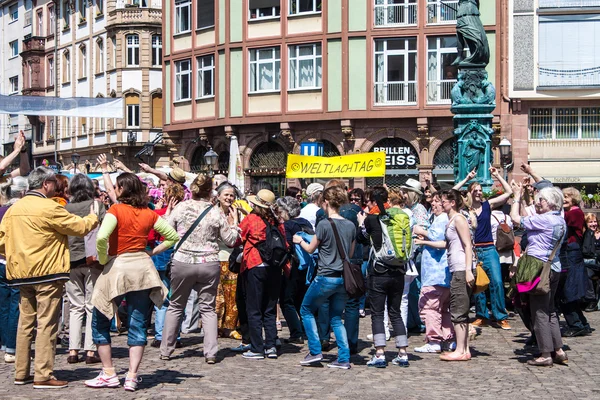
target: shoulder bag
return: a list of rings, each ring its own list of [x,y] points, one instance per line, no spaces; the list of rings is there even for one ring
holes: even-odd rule
[[[349,262],[344,251],[340,237],[334,222],[331,218],[328,218],[333,230],[338,252],[339,253],[343,263],[343,269],[342,274],[344,281],[344,287],[350,298],[359,298],[363,296],[366,290],[363,276],[361,266]]]
[[[209,211],[214,207],[211,205],[205,209],[190,227],[179,241],[171,254],[169,261],[166,267],[166,276],[171,280],[171,272],[174,254],[176,253],[181,246],[187,239],[190,235],[196,228]]]
[[[506,214],[504,221],[500,222],[496,216],[492,212],[492,216],[498,223],[498,227],[496,237],[496,242],[495,246],[498,251],[512,251],[514,247],[514,241],[515,241],[513,229],[506,223]]]

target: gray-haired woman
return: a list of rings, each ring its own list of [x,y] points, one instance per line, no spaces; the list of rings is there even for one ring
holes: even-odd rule
[[[302,324],[299,317],[300,309],[304,295],[308,288],[305,283],[307,270],[300,271],[298,259],[292,256],[291,269],[289,273],[283,274],[279,303],[290,332],[290,337],[287,343],[303,344],[303,333]],[[299,217],[301,209],[300,203],[295,197],[287,196],[276,200],[278,208],[281,221],[283,221],[287,240],[293,255],[295,246],[292,239],[296,233],[301,232],[314,233],[311,223],[306,219]]]
[[[527,252],[520,259],[518,268],[523,268],[526,263],[536,263],[540,265],[546,262],[551,262],[551,269],[549,278],[550,286],[549,293],[540,295],[527,293],[521,295],[521,303],[528,303],[533,329],[541,355],[537,359],[528,360],[527,364],[534,366],[551,366],[555,363],[567,365],[568,357],[562,349],[563,344],[557,316],[554,306],[554,300],[560,279],[561,265],[559,259],[560,244],[567,230],[566,224],[560,213],[563,202],[563,195],[559,188],[553,187],[543,188],[535,196],[535,203],[536,215],[521,217],[520,212],[520,206],[523,189],[522,184],[513,182],[511,183],[514,194],[514,199],[510,215],[515,223],[525,228],[528,240]],[[527,306],[522,310],[527,313]]]
[[[94,258],[93,254],[86,253],[85,237],[69,236],[69,247],[71,264],[70,279],[65,285],[66,292],[70,303],[69,326],[70,331],[69,338],[69,355],[66,362],[73,364],[82,361],[78,354],[82,347],[82,332],[84,316],[86,321],[84,344],[83,348],[86,352],[85,363],[90,364],[100,363],[100,359],[95,356],[96,347],[92,339],[92,315],[93,307],[91,300],[93,289],[96,281],[101,272],[100,264]],[[91,179],[83,174],[76,174],[69,184],[68,191],[71,201],[64,207],[71,213],[83,217],[89,214],[91,205],[94,201],[95,187]],[[100,201],[96,201],[98,208],[98,215],[101,222],[106,212],[104,206]],[[88,239],[95,243],[94,230]]]

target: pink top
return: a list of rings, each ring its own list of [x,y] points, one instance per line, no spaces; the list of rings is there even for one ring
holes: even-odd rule
[[[445,234],[446,241],[447,255],[449,270],[452,273],[458,271],[466,271],[465,260],[465,250],[455,226],[455,218],[466,218],[460,214],[456,214],[450,221],[447,226]]]

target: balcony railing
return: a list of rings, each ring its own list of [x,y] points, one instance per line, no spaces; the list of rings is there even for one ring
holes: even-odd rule
[[[539,0],[539,8],[567,8],[590,7],[600,7],[600,0]]]
[[[376,83],[374,87],[375,105],[407,105],[416,104],[417,98],[416,92],[417,88],[416,81],[406,81],[402,82],[394,82]]]
[[[589,86],[600,86],[600,65],[594,65],[591,63],[581,63],[575,68],[573,62],[568,65],[564,63],[556,62],[554,63],[539,63],[539,86],[567,87],[574,86],[578,86],[582,87]]]
[[[162,24],[162,10],[150,8],[123,8],[123,9],[110,10],[107,25],[139,23],[146,24]]]
[[[409,3],[407,4],[376,4],[374,10],[374,16],[375,26],[379,27],[386,26],[384,27],[395,26],[408,26],[417,24],[417,3]]]
[[[453,87],[457,80],[453,79],[451,80],[429,81],[427,84],[427,104],[451,104],[451,91]]]
[[[45,39],[46,38],[42,37],[33,36],[23,40],[23,52],[32,51],[44,51],[45,49]]]
[[[428,1],[428,24],[446,24],[455,23],[457,18],[458,0],[450,0],[446,1],[438,0],[433,1]]]

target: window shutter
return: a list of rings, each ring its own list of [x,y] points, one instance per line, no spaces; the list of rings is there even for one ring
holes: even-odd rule
[[[163,126],[162,115],[162,97],[156,95],[152,97],[152,127],[155,128],[160,128]]]

